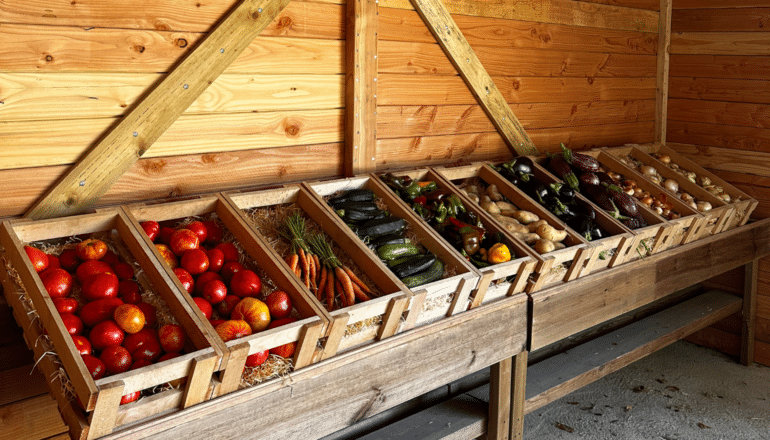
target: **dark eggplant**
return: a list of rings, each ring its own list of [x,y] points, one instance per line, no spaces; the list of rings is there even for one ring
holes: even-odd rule
[[[579,181],[580,181],[581,185],[585,186],[594,185],[598,185],[601,183],[596,173],[590,172],[581,173],[578,177]]]
[[[568,163],[561,156],[556,156],[549,161],[548,168],[552,171],[560,178],[571,187],[576,190],[579,190],[579,181]]]
[[[607,174],[603,172],[599,172],[595,173],[599,180],[600,184],[607,184],[609,185],[614,184],[614,180]]]
[[[601,186],[597,185],[586,186],[586,193],[590,196],[591,200],[595,202],[600,208],[610,211],[616,211],[617,209],[609,195],[607,189]]]
[[[580,171],[587,172],[597,172],[600,168],[600,164],[594,157],[579,153],[573,152],[565,147],[562,143],[561,147],[564,159],[568,164]]]
[[[515,161],[512,167],[513,171],[519,174],[531,174],[534,166],[531,159],[527,157],[518,157]]]

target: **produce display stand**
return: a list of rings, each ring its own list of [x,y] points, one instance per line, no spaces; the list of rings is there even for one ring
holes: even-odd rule
[[[126,216],[120,210],[106,210],[98,213],[51,220],[4,222],[0,228],[0,239],[5,249],[5,255],[17,272],[25,290],[16,285],[3,266],[5,296],[14,307],[14,313],[18,323],[24,327],[27,342],[31,348],[43,347],[38,338],[47,334],[56,350],[56,358],[40,355],[41,370],[50,374],[62,369],[68,385],[61,379],[58,387],[52,385],[51,391],[70,425],[73,438],[95,438],[109,433],[120,426],[159,414],[191,406],[210,398],[214,380],[213,373],[220,370],[227,350],[206,328],[193,311],[196,307],[176,290],[168,275],[158,269],[157,263]],[[105,377],[94,381],[89,373],[42,283],[23,250],[23,243],[60,243],[77,234],[103,234],[113,242],[119,253],[127,262],[137,261],[149,282],[148,287],[165,301],[166,306],[184,329],[192,345],[187,354],[140,369]],[[185,380],[185,386],[165,390],[131,404],[120,406],[121,396],[179,380]],[[68,397],[67,386],[71,386],[74,397]]]

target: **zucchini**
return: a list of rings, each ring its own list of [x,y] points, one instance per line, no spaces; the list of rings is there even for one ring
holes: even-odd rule
[[[370,239],[383,235],[395,233],[400,231],[405,227],[405,222],[403,219],[391,216],[378,218],[365,222],[358,228],[357,233],[360,237],[364,238],[368,237]]]
[[[397,244],[410,243],[409,239],[408,239],[397,233],[393,233],[377,237],[377,238],[370,242],[370,247],[374,247],[372,248],[375,249],[383,245],[390,244]]]
[[[347,222],[360,223],[375,219],[379,217],[381,211],[364,211],[353,208],[348,208],[344,209],[339,209],[335,211]]]
[[[412,256],[420,254],[421,252],[419,248],[412,244],[406,243],[402,244],[389,244],[381,246],[377,249],[378,256],[383,260],[388,261],[396,258],[408,256]]]
[[[443,263],[437,258],[427,270],[414,275],[409,276],[402,279],[401,280],[407,287],[412,288],[440,279],[443,275],[444,271]]]
[[[377,204],[373,202],[345,202],[345,203],[333,205],[334,209],[337,210],[341,209],[348,210],[354,209],[360,211],[378,211],[380,210]]]
[[[400,279],[402,279],[425,271],[432,266],[436,259],[435,255],[428,253],[413,257],[403,262],[391,267],[391,271]]]
[[[373,191],[366,189],[353,189],[346,192],[337,196],[333,197],[329,199],[329,203],[334,206],[345,203],[350,202],[372,202],[375,195]]]

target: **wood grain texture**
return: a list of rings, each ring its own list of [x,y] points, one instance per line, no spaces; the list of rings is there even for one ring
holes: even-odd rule
[[[238,0],[212,0],[204,2],[147,2],[138,7],[135,1],[127,0],[92,0],[74,3],[64,0],[6,0],[0,6],[0,22],[5,23],[92,28],[140,29],[158,31],[207,32],[218,22],[237,4]],[[344,32],[344,8],[331,2],[295,0],[273,20],[264,31],[265,35],[299,36],[303,37],[325,35],[331,38],[345,38],[336,36]]]
[[[670,56],[669,51],[671,39],[672,18],[672,6],[673,0],[660,0],[658,51],[657,57],[657,76],[655,131],[655,142],[666,144],[666,132],[667,128],[666,124],[668,117],[669,83],[670,63]]]
[[[770,7],[736,8],[729,2],[722,8],[717,9],[711,8],[678,10],[672,14],[672,32],[765,32],[770,31],[768,24],[770,20]]]
[[[342,143],[326,144],[252,150],[142,159],[132,166],[102,198],[101,202],[106,205],[230,190],[332,177],[343,176],[342,157]],[[0,189],[6,194],[0,207],[0,218],[20,215],[54,182],[67,170],[67,166],[51,166],[40,168],[24,168],[0,171]],[[319,167],[318,163],[324,163],[325,167]]]
[[[659,1],[655,0],[582,0],[582,1],[591,3],[595,3],[625,7],[632,8],[652,10],[658,11],[660,7]]]
[[[3,122],[101,118],[117,117],[123,115],[141,99],[151,85],[160,79],[160,75],[142,74],[65,74],[32,75],[20,74],[0,75],[0,117]],[[344,107],[344,79],[342,75],[273,75],[223,74],[187,108],[185,115],[240,112],[267,112],[279,110],[335,109]],[[88,86],[77,85],[76,81],[84,81]]]
[[[763,56],[770,55],[770,33],[764,32],[688,32],[684,33],[672,33],[670,50],[672,54],[721,55],[742,55]]]
[[[658,14],[653,11],[640,10],[600,4],[595,4],[565,0],[546,0],[532,3],[525,0],[492,0],[481,3],[470,0],[448,0],[444,3],[449,12],[456,15],[465,15],[494,18],[561,24],[599,28],[656,32],[658,28]],[[382,0],[380,6],[384,8],[413,9],[409,0]]]
[[[770,128],[770,104],[763,104],[685,99],[670,99],[669,104],[669,120],[721,125],[728,125],[758,128]]]
[[[508,146],[515,155],[537,155],[538,151],[506,101],[506,99],[497,86],[454,21],[445,5],[439,0],[410,0],[452,63],[458,71],[473,95],[489,117],[491,121],[503,138]]]
[[[750,103],[766,104],[770,102],[770,81],[764,80],[751,80],[708,78],[689,78],[678,77],[670,79],[670,98],[679,98],[720,101]]]
[[[380,106],[377,110],[377,129],[379,138],[427,136],[476,133],[494,131],[493,126],[484,112],[478,105],[450,105],[444,106],[426,105],[424,106]],[[525,128],[532,129],[639,122],[654,120],[655,102],[650,100],[644,101],[605,101],[593,102],[515,104],[510,107],[517,115]]]
[[[751,365],[754,361],[756,328],[757,291],[758,261],[756,259],[744,266],[742,322],[740,336],[741,334],[740,360],[742,365],[746,366]]]
[[[376,122],[378,59],[378,20],[377,15],[378,7],[374,0],[354,0],[347,3],[346,82],[345,119],[345,163],[346,175],[351,176],[375,170],[377,129]]]
[[[105,29],[87,29],[53,26],[3,25],[0,29],[0,37],[5,43],[0,50],[0,60],[4,67],[3,72],[140,72],[149,73],[170,71],[202,41],[208,36],[204,33],[176,32],[163,32],[143,30]],[[251,41],[226,70],[232,73],[304,73],[308,74],[337,73],[341,71],[344,40],[311,38],[266,37],[261,36]]]
[[[742,173],[759,176],[770,177],[770,153],[754,151],[742,151],[738,155],[734,149],[703,146],[683,142],[681,143],[675,143],[671,145],[676,151],[686,156],[700,165],[706,168],[731,173]]]
[[[698,145],[732,149],[746,151],[767,152],[770,147],[770,129],[709,124],[689,122],[669,121],[668,126],[670,142],[689,143]]]
[[[69,213],[82,212],[95,203],[119,178],[174,122],[275,17],[288,4],[289,0],[245,0],[224,20],[167,76],[84,157],[79,159],[75,167],[40,199],[24,216],[31,218],[48,218]]]
[[[40,395],[48,393],[48,387],[45,377],[41,374],[40,370],[36,369],[33,364],[27,364],[22,366],[0,372],[0,408],[4,405],[9,404]]]
[[[721,0],[676,0],[675,5],[677,9],[695,9],[714,8],[723,9],[727,7],[732,8],[748,8],[765,6],[767,5],[766,0],[731,0],[728,4]]]
[[[657,33],[603,29],[517,20],[499,19],[455,14],[453,17],[468,41],[475,48],[483,46],[505,48],[527,48],[572,51],[642,54],[655,55],[657,50]],[[381,7],[379,13],[379,37],[382,42],[386,40],[435,43],[435,39],[415,11]]]
[[[378,170],[405,168],[412,166],[416,161],[424,165],[455,164],[489,160],[508,160],[512,157],[498,133],[476,133],[456,136],[433,136],[406,138],[384,139],[378,140]],[[654,121],[634,123],[528,130],[533,141],[542,153],[559,151],[559,144],[563,143],[570,148],[583,149],[604,146],[621,145],[625,143],[644,143],[651,142],[653,137]]]
[[[552,78],[530,77],[492,77],[508,103],[519,103],[602,101],[654,99],[656,86],[654,78]],[[468,88],[459,77],[416,75],[404,75],[382,74],[379,78],[378,105],[467,105],[476,103]]]
[[[474,45],[473,50],[490,75],[525,76],[590,77],[655,77],[655,58],[651,55],[640,55],[587,52],[531,49],[508,47],[491,47]],[[379,72],[384,73],[414,73],[448,75],[455,75],[457,71],[437,44],[417,42],[381,41],[378,45]]]
[[[67,432],[67,427],[63,422],[57,410],[57,403],[45,394],[0,407],[0,419],[3,427],[1,437],[5,439],[41,439]]]
[[[214,154],[219,152],[341,142],[343,138],[342,127],[342,109],[311,111],[226,114],[183,116],[165,132],[144,156],[148,158],[188,154]],[[69,164],[74,162],[99,141],[103,133],[115,124],[115,119],[86,119],[31,122],[20,122],[0,123],[0,137],[4,144],[16,146],[13,150],[7,149],[0,150],[0,160],[6,168],[14,168]],[[46,143],[41,144],[38,139],[46,138]]]
[[[671,76],[721,78],[770,80],[770,56],[711,55],[697,55],[671,54]]]

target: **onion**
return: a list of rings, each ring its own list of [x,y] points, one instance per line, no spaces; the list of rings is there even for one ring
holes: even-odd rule
[[[633,180],[629,179],[627,179],[623,181],[622,184],[624,187],[629,187],[633,188],[637,187],[637,182]]]
[[[709,211],[712,209],[712,205],[708,202],[704,201],[701,201],[696,204],[697,208],[698,211],[705,212]]]
[[[683,201],[688,203],[694,200],[694,197],[688,193],[682,193],[680,197]]]
[[[657,174],[657,170],[654,167],[646,165],[641,165],[640,169],[642,173],[643,174],[647,176],[654,176]]]
[[[640,188],[636,187],[635,189],[634,187],[634,192],[633,196],[639,199],[643,198],[645,194],[644,195],[645,191]]]
[[[635,192],[634,188],[630,187],[623,187],[623,192],[628,195],[633,196]]]
[[[663,182],[663,184],[664,188],[674,193],[678,192],[679,188],[679,185],[677,181],[673,179],[668,179]]]
[[[658,160],[664,164],[668,165],[669,164],[671,160],[669,156],[664,154],[665,155],[660,155],[658,156]]]
[[[643,197],[640,201],[643,205],[644,204],[649,207],[650,206],[652,205],[653,201],[653,199],[649,196],[645,196],[647,197]]]

